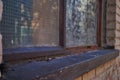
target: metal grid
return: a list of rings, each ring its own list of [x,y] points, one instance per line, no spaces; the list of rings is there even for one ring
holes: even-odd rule
[[[2,33],[3,37],[3,47],[6,48],[26,47],[37,46],[49,46],[55,44],[53,45],[58,45],[59,39],[58,34],[59,36],[59,26],[58,24],[59,20],[58,14],[59,16],[58,6],[59,0],[7,0],[3,0],[4,7],[3,16],[2,20],[0,24],[0,32]],[[33,27],[32,22],[34,22],[34,13],[36,10],[36,8],[38,8],[37,10],[40,10],[39,14],[41,14],[43,10],[44,13],[44,17],[41,18],[46,18],[37,22],[39,23],[44,21],[43,26],[39,26],[37,33],[33,31],[35,31],[35,29]],[[57,10],[55,12],[51,13],[48,12],[53,9],[52,4],[53,6],[56,1]],[[36,3],[44,4],[44,1],[45,1],[48,3],[44,5],[46,9],[44,9],[38,4]],[[51,36],[51,42],[50,39],[46,37],[48,36],[46,35]],[[38,42],[35,40],[39,40]],[[39,35],[42,34],[42,36]],[[53,21],[52,23],[50,22]],[[43,37],[46,36],[45,38]],[[46,16],[48,17],[45,17]],[[51,16],[53,17],[50,17]],[[45,27],[47,28],[44,28]],[[45,30],[46,29],[48,30]],[[49,35],[50,34],[52,35]],[[37,37],[34,37],[35,36]]]
[[[3,6],[4,4],[3,11],[4,9],[3,14],[3,16],[2,21],[0,25],[0,32],[2,33],[3,37],[3,44],[4,48],[8,48],[20,46],[22,45],[21,36],[22,38],[21,31],[21,27],[23,24],[21,20],[21,17],[24,17],[27,21],[29,24],[31,21],[33,19],[27,16],[28,15],[27,12],[31,13],[29,14],[32,15],[32,5],[31,7],[32,3],[32,0],[3,0]],[[25,5],[26,11],[25,13],[21,13],[21,6],[22,4]],[[31,27],[31,25],[27,26],[30,27]],[[29,20],[27,19],[30,18]],[[29,34],[28,32],[27,34]]]

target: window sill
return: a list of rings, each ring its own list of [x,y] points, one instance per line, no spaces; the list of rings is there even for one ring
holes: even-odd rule
[[[68,51],[64,50],[64,48],[60,47],[31,47],[29,48],[17,48],[13,49],[15,48],[11,49],[3,49],[3,60],[6,62],[8,62],[21,61],[30,59],[39,58],[41,57],[43,61],[44,60],[47,58],[52,57],[50,56],[56,57],[54,56],[68,55]]]
[[[111,60],[117,57],[118,55],[119,57],[119,51],[115,50],[96,50],[98,51],[85,52],[87,53],[76,55],[63,57],[58,59],[54,59],[50,61],[35,61],[30,63],[14,65],[11,66],[11,70],[9,71],[5,74],[6,78],[8,78],[8,80],[17,80],[15,79],[20,80],[73,80],[78,77],[91,70]]]

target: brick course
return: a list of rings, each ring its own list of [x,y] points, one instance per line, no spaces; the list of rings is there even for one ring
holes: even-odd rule
[[[118,67],[117,63],[115,58],[114,60],[112,60],[108,62],[93,70],[85,74],[79,78],[75,79],[78,80],[120,80],[120,75],[119,77],[120,73],[120,67],[119,69],[120,63]]]

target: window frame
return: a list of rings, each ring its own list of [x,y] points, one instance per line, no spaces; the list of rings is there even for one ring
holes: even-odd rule
[[[57,47],[31,47],[31,50],[32,49],[36,49],[30,52],[29,50],[30,48],[23,47],[24,48],[9,49],[11,48],[7,49],[3,49],[3,54],[4,52],[3,57],[4,61],[8,62],[13,61],[19,61],[28,59],[32,59],[36,58],[45,57],[43,60],[50,57],[62,56],[67,55],[78,53],[87,51],[91,50],[95,50],[100,48],[101,46],[101,21],[102,17],[101,19],[102,15],[101,13],[102,11],[102,0],[98,0],[97,3],[98,1],[98,20],[97,25],[98,23],[97,36],[97,43],[96,45],[88,46],[83,46],[73,47],[67,48],[66,45],[66,33],[65,35],[66,29],[66,25],[65,27],[66,19],[66,0],[59,0],[59,46]],[[42,49],[44,50],[39,50]]]
[[[102,30],[102,0],[98,0],[98,23],[97,36],[97,41],[98,47],[101,47],[102,45],[102,32],[101,34]]]
[[[78,53],[82,52],[86,52],[86,51],[100,49],[102,46],[102,39],[101,41],[102,37],[102,32],[101,34],[102,28],[102,0],[97,0],[98,7],[98,11],[96,12],[98,12],[97,16],[98,14],[97,21],[97,33],[96,42],[97,40],[96,45],[89,46],[85,46],[71,47],[66,49],[69,50],[73,52],[73,53],[77,53],[80,52]]]
[[[3,49],[3,54],[4,52],[3,57],[5,61],[8,61],[19,60],[33,58],[45,56],[49,56],[60,55],[65,55],[67,54],[64,48],[65,44],[65,39],[64,41],[65,33],[64,35],[65,29],[64,24],[65,20],[64,18],[65,14],[64,9],[65,5],[64,1],[65,2],[64,0],[59,0],[59,6],[58,4],[59,8],[59,45],[56,47],[51,46],[49,47],[34,47],[26,48],[28,47],[17,48],[13,48]],[[32,51],[28,51],[31,49],[36,49]]]

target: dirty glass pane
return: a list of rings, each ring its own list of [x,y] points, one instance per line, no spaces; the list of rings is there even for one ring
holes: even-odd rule
[[[33,40],[34,44],[40,46],[38,45],[45,46],[57,46],[59,43],[59,12],[58,10],[59,0],[33,0],[34,4],[33,5],[33,19],[32,23],[33,35]]]
[[[0,24],[0,32],[2,33],[3,37],[3,44],[4,48],[8,48],[25,47],[42,46],[58,46],[59,44],[59,0],[3,0],[4,7],[3,18],[1,23]]]
[[[97,0],[67,0],[66,7],[66,11],[67,9],[66,14],[66,43],[67,41],[66,46],[69,47],[84,46],[88,46],[97,44],[96,43],[97,33]]]

